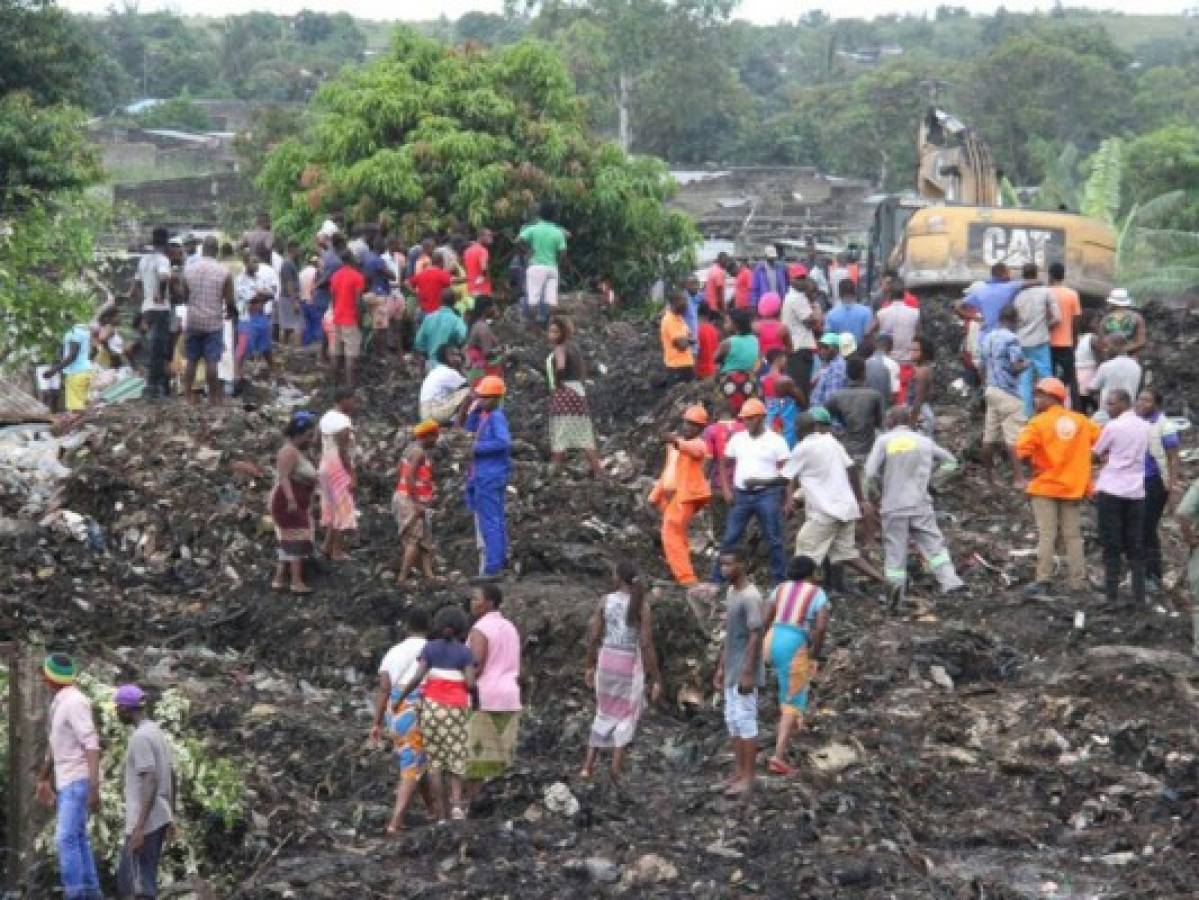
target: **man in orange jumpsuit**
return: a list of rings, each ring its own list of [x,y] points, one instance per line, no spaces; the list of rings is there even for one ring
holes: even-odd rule
[[[667,450],[665,467],[648,500],[662,513],[661,538],[665,556],[674,578],[681,585],[690,586],[698,583],[691,560],[688,532],[690,521],[711,499],[711,490],[703,469],[708,455],[706,443],[701,436],[703,428],[708,424],[708,414],[702,406],[694,405],[685,410],[681,433],[671,433],[666,436]]]

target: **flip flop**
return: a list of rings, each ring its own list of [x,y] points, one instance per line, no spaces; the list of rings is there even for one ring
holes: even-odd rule
[[[270,585],[270,589],[275,592],[282,592],[287,590],[287,584],[272,581]]]
[[[767,770],[772,774],[786,777],[790,777],[796,775],[796,769],[783,761],[775,757],[771,757],[767,763]]]
[[[291,594],[298,595],[309,595],[314,593],[314,589],[308,586],[304,586],[303,588],[298,588],[293,586],[289,589]]]

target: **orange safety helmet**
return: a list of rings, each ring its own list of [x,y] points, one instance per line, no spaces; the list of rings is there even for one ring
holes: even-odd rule
[[[685,410],[683,417],[684,421],[701,426],[706,426],[709,421],[708,413],[702,405],[697,404],[689,407]]]
[[[1065,402],[1069,393],[1062,381],[1054,377],[1048,377],[1040,380],[1036,385],[1036,391],[1055,398],[1060,402]]]
[[[767,411],[765,406],[758,398],[750,398],[744,402],[739,413],[739,418],[744,419],[765,416]]]
[[[475,388],[476,395],[480,397],[503,397],[506,393],[506,387],[503,379],[497,376],[485,376],[479,380]]]

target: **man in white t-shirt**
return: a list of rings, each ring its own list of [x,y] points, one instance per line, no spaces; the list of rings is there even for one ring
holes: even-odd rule
[[[734,462],[734,501],[729,511],[725,532],[713,572],[712,581],[718,583],[722,580],[719,556],[735,551],[751,519],[756,517],[760,529],[770,548],[770,567],[772,582],[778,584],[785,580],[787,560],[783,543],[783,512],[784,490],[787,480],[779,471],[790,455],[788,445],[781,435],[765,427],[766,408],[759,399],[751,398],[742,405],[739,416],[745,426],[745,431],[734,434],[725,446],[725,458]]]
[[[452,421],[470,392],[467,380],[462,374],[463,356],[458,348],[447,344],[437,349],[436,363],[422,381],[419,396],[419,416],[421,420],[434,419],[444,426]]]
[[[171,265],[168,257],[169,231],[160,225],[152,231],[152,249],[139,260],[136,277],[133,283],[134,299],[141,302],[140,310],[142,327],[147,333],[148,361],[148,374],[145,394],[147,398],[166,397],[170,392],[168,367],[172,351],[171,331],[173,312],[170,301],[170,287]]]
[[[806,412],[798,419],[797,432],[800,438],[781,472],[787,479],[797,479],[805,503],[805,521],[796,538],[795,555],[808,557],[817,562],[827,559],[829,588],[844,593],[846,589],[843,565],[848,564],[881,583],[884,579],[879,571],[859,555],[855,541],[855,530],[864,508],[869,506],[862,494],[859,475],[853,460],[838,440],[830,434],[817,431],[817,420]],[[786,506],[788,513],[793,501],[789,496]]]
[[[380,663],[378,689],[374,721],[370,733],[371,742],[378,742],[383,736],[386,723],[386,737],[391,741],[395,758],[400,770],[400,778],[393,815],[387,833],[394,833],[401,828],[404,814],[418,785],[427,808],[433,812],[432,793],[424,775],[428,762],[419,723],[420,687],[399,704],[393,704],[392,700],[415,676],[419,667],[419,658],[426,645],[430,624],[428,613],[419,607],[412,607],[405,618],[407,637],[389,649]]]

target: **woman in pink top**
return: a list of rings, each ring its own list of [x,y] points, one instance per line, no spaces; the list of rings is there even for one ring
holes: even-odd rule
[[[471,612],[476,621],[468,637],[468,645],[477,663],[478,707],[471,715],[468,731],[470,755],[465,776],[472,781],[471,793],[478,789],[478,782],[501,776],[512,762],[518,731],[521,706],[519,680],[521,649],[521,640],[515,626],[499,612],[503,594],[495,584],[484,584],[475,588],[471,600]]]
[[[754,324],[754,331],[758,337],[761,357],[765,358],[773,350],[790,351],[790,337],[788,329],[778,318],[781,308],[781,301],[777,293],[769,292],[761,297],[758,304],[758,319]]]

